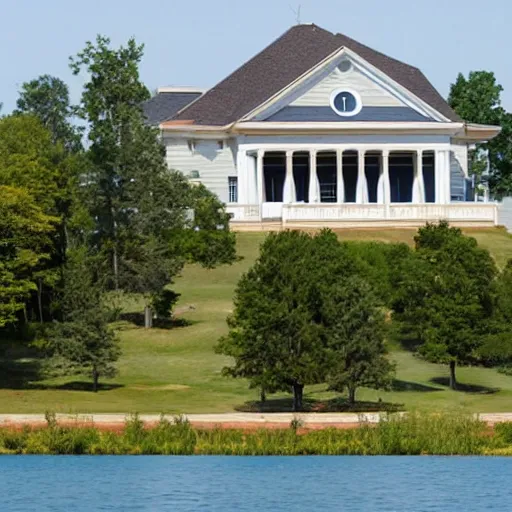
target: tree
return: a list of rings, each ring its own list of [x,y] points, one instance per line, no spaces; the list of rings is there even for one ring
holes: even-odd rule
[[[401,339],[415,339],[419,344],[419,353],[429,361],[450,364],[450,388],[457,389],[456,365],[476,362],[479,347],[482,343],[487,321],[492,315],[492,304],[493,284],[497,269],[488,251],[479,247],[475,239],[463,235],[459,229],[450,227],[445,221],[438,224],[428,224],[420,229],[415,239],[415,251],[403,267],[403,274],[393,306],[394,311],[393,318],[398,323]]]
[[[53,143],[61,143],[69,151],[74,152],[82,150],[81,137],[81,130],[72,124],[72,119],[74,112],[70,102],[68,86],[61,79],[48,75],[41,75],[36,79],[23,83],[17,103],[17,109],[14,113],[30,114],[38,118],[41,122],[51,133]]]
[[[7,324],[15,322],[17,313],[24,308],[26,299],[36,287],[33,274],[34,268],[50,257],[45,251],[48,246],[50,235],[53,230],[56,219],[44,214],[30,195],[24,190],[0,185],[0,328]]]
[[[229,223],[230,216],[226,212],[223,204],[216,195],[207,189],[204,185],[200,185],[191,187],[190,200],[190,208],[194,216],[192,221],[193,229],[184,232],[184,251],[187,261],[200,264],[204,267],[210,269],[220,264],[231,264],[237,260],[236,247],[236,233],[230,232]]]
[[[33,269],[38,274],[36,293],[40,321],[43,321],[43,311],[42,296],[44,287],[54,288],[57,278],[57,271],[64,262],[68,239],[67,227],[73,214],[74,198],[76,194],[78,168],[74,155],[67,155],[60,143],[54,144],[51,134],[36,117],[29,115],[13,115],[0,119],[0,184],[24,189],[31,195],[44,214],[55,217],[55,228],[45,250],[48,257],[39,261],[38,267]]]
[[[368,387],[376,389],[388,388],[391,384],[394,373],[394,366],[386,357],[387,351],[383,342],[386,330],[385,317],[381,302],[377,297],[369,284],[358,276],[343,277],[324,298],[324,318],[328,327],[326,335],[330,367],[327,380],[331,389],[340,392],[348,390],[348,403],[354,405],[357,387]]]
[[[486,332],[483,343],[479,350],[479,355],[483,364],[494,367],[498,367],[507,374],[511,374],[512,360],[512,260],[509,260],[504,268],[499,274],[495,283],[495,305],[492,317],[486,327]]]
[[[234,261],[235,239],[228,229],[227,217],[222,205],[204,188],[194,189],[179,171],[167,169],[164,146],[160,142],[158,130],[146,124],[142,109],[142,102],[149,98],[149,92],[140,80],[138,67],[143,55],[143,48],[130,38],[126,47],[112,49],[107,38],[98,35],[95,44],[90,42],[70,63],[75,74],[85,71],[89,75],[78,112],[90,127],[89,135],[90,147],[88,153],[92,168],[84,181],[85,195],[90,217],[96,221],[91,238],[93,250],[106,256],[111,288],[143,293],[146,298],[146,325],[150,326],[152,297],[156,297],[181,269],[186,260],[197,261],[208,267]],[[195,210],[199,224],[194,225],[190,212]],[[211,228],[211,221],[216,221],[215,228]],[[207,219],[206,212],[212,217]]]
[[[501,95],[503,88],[497,81],[494,73],[486,71],[472,71],[466,79],[460,72],[455,82],[451,87],[448,102],[455,111],[466,122],[491,125],[498,125],[502,127],[501,133],[489,142],[477,144],[476,149],[469,152],[470,166],[470,171],[480,179],[489,161],[490,169],[490,174],[487,179],[494,195],[501,197],[512,193],[512,116],[504,110],[501,104]]]
[[[108,323],[111,315],[102,296],[101,289],[94,281],[91,261],[87,256],[85,249],[75,249],[71,254],[65,267],[61,300],[61,306],[63,313],[63,322],[55,322],[49,334],[50,349],[55,359],[67,361],[69,372],[86,371],[91,375],[94,393],[98,390],[98,382],[100,377],[113,377],[116,372],[115,363],[119,357],[120,351],[119,342],[114,331],[109,327]]]
[[[260,255],[254,266],[239,281],[235,294],[233,315],[228,318],[229,334],[219,341],[216,351],[234,358],[234,365],[223,370],[225,374],[234,377],[245,377],[249,379],[251,387],[259,387],[269,392],[293,390],[294,410],[302,410],[304,385],[321,382],[325,379],[327,367],[322,310],[322,298],[333,282],[333,277],[355,268],[345,249],[332,232],[324,231],[314,237],[302,232],[286,231],[276,234],[270,234],[262,245]]]
[[[143,54],[143,46],[138,46],[133,38],[129,40],[127,46],[115,50],[110,48],[110,39],[97,35],[96,44],[88,41],[83,51],[70,59],[70,67],[75,75],[85,71],[90,77],[85,86],[78,112],[81,118],[88,123],[90,147],[88,152],[92,170],[86,181],[94,192],[89,196],[92,200],[92,217],[98,220],[97,230],[99,246],[109,253],[114,288],[119,289],[119,271],[120,243],[118,232],[124,228],[126,214],[132,213],[124,199],[125,188],[130,181],[123,166],[128,161],[133,162],[136,152],[131,148],[135,134],[145,134],[141,103],[150,98],[150,93],[140,80],[138,66]],[[159,160],[157,172],[160,171],[162,164]],[[154,155],[151,151],[149,156],[153,160]]]

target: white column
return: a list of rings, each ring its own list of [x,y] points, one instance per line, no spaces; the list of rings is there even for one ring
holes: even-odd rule
[[[249,200],[248,198],[249,188],[249,178],[247,162],[247,154],[245,150],[240,150],[239,148],[237,155],[237,160],[236,164],[237,170],[238,203],[241,204],[248,204]]]
[[[343,149],[338,149],[336,153],[337,155],[337,203],[344,203],[345,201],[344,181],[343,170]]]
[[[414,175],[412,197],[412,203],[425,203],[425,191],[423,173],[423,150],[417,150],[413,155],[413,169]]]
[[[257,180],[258,200],[258,204],[261,206],[265,200],[264,178],[263,171],[263,161],[265,150],[258,150],[257,155]]]
[[[438,204],[446,204],[450,202],[450,163],[449,159],[450,157],[449,150],[436,150],[435,155],[435,202]]]
[[[258,181],[257,158],[257,154],[249,154],[246,159],[247,179],[247,190],[246,194],[247,200],[247,204],[255,205],[259,203]]]
[[[451,202],[451,151],[446,149],[445,154],[445,172],[444,189],[445,203],[448,204]]]
[[[293,169],[293,151],[286,151],[286,175],[284,184],[283,195],[283,202],[288,204],[296,202],[296,189],[294,180]]]
[[[309,192],[309,203],[320,203],[320,187],[317,172],[317,150],[310,150],[310,169]]]
[[[383,200],[385,207],[385,217],[386,219],[390,217],[390,211],[391,195],[390,190],[389,167],[389,150],[382,150],[382,178]]]
[[[383,150],[379,159],[379,175],[377,189],[377,203],[382,204],[384,204],[384,169],[383,154]]]
[[[368,190],[366,177],[365,172],[365,150],[358,150],[358,175],[356,191],[356,203],[363,204],[368,202]]]

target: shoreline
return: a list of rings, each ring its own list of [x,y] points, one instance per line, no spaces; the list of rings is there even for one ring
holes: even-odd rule
[[[313,431],[331,428],[343,430],[359,428],[364,425],[377,425],[381,419],[386,417],[387,413],[236,413],[206,414],[185,414],[181,415],[173,414],[138,414],[138,419],[143,422],[145,428],[152,428],[157,426],[162,417],[172,422],[177,416],[187,420],[193,428],[202,430],[221,429],[234,429],[246,431],[264,430],[277,430],[288,429],[293,420],[298,420],[300,431]],[[64,427],[94,427],[102,431],[119,432],[125,428],[126,421],[134,416],[129,413],[70,414],[59,413],[54,416],[58,425]],[[44,428],[48,425],[44,414],[0,414],[0,429]],[[490,426],[500,423],[512,422],[512,413],[476,413],[472,415]],[[407,412],[391,413],[395,417],[407,416]]]

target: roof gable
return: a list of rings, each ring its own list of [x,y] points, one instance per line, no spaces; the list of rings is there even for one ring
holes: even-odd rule
[[[329,106],[332,91],[339,88],[349,88],[357,91],[360,95],[364,106],[378,107],[391,106],[405,106],[405,104],[396,96],[356,69],[352,69],[346,72],[341,72],[337,67],[299,97],[291,102],[289,106]]]
[[[314,25],[296,25],[289,30],[278,39],[193,103],[174,116],[174,120],[190,120],[199,125],[225,126],[235,122],[244,117],[314,68],[334,53],[344,48],[350,49],[453,122],[461,120],[418,69],[386,56],[347,37],[340,34],[335,35]]]

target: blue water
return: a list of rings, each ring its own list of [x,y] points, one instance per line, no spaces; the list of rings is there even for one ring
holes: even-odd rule
[[[512,510],[512,458],[371,457],[138,457],[0,456],[0,512],[28,511],[41,512],[147,511],[270,512],[355,511],[466,511]]]

